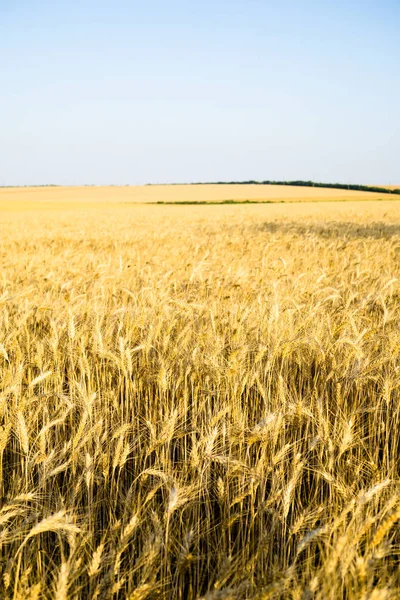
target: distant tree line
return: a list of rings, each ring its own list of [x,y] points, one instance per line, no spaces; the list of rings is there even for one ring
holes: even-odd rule
[[[265,180],[263,181],[249,180],[243,181],[228,181],[206,182],[194,182],[188,185],[250,185],[272,185],[291,186],[306,187],[327,188],[349,190],[371,192],[400,195],[400,188],[394,189],[389,189],[384,187],[353,184],[327,183],[322,183],[318,182],[298,180],[290,181],[281,181]],[[0,188],[13,188],[36,187],[61,187],[56,184],[42,184],[40,185],[0,185]],[[155,184],[156,185],[183,185],[178,183],[170,183],[168,184]],[[97,186],[94,184],[85,184],[85,187]],[[125,184],[126,188],[130,186],[130,184]],[[150,186],[154,184],[147,183],[146,185]],[[116,188],[120,186],[114,184]]]
[[[400,189],[392,189],[376,186],[371,186],[352,184],[328,183],[322,183],[310,181],[297,180],[293,181],[276,181],[268,180],[262,181],[249,180],[245,181],[222,181],[214,182],[214,184],[221,185],[227,184],[232,185],[241,185],[245,184],[260,185],[282,185],[289,186],[308,187],[327,188],[348,190],[394,194],[400,195]]]
[[[49,187],[61,187],[57,184],[26,184],[24,185],[0,185],[0,188],[30,188]]]

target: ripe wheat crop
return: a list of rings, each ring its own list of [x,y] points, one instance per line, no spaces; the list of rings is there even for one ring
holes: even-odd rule
[[[185,203],[257,202],[264,203],[297,202],[308,202],[369,201],[390,199],[385,194],[373,192],[311,187],[307,188],[287,185],[261,185],[243,184],[239,185],[223,184],[194,185],[113,186],[95,187],[51,187],[0,188],[0,211],[50,210],[54,207],[75,208],[97,208],[101,205],[105,206],[110,204]]]
[[[0,595],[3,600],[159,599],[394,600],[400,596],[400,204],[390,201],[375,203],[195,207],[100,205],[95,209],[6,212],[2,214],[0,248]]]

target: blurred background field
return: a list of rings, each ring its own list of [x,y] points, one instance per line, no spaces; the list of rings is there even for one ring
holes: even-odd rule
[[[200,202],[221,202],[232,201],[239,202],[250,201],[278,203],[283,202],[303,202],[375,200],[385,200],[392,197],[382,193],[335,189],[273,185],[251,185],[207,184],[197,185],[112,186],[60,187],[56,186],[32,187],[0,188],[0,211],[38,210],[42,209],[90,207],[94,204],[121,203],[153,203],[162,202],[166,203],[183,202],[193,203]]]

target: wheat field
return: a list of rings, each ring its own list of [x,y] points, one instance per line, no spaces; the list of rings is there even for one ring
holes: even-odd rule
[[[147,186],[59,187],[54,186],[17,188],[0,188],[0,211],[6,212],[15,211],[61,209],[76,209],[105,207],[111,203],[116,204],[144,203],[207,202],[211,203],[232,201],[239,202],[248,202],[272,203],[287,202],[356,201],[387,200],[388,196],[381,193],[323,188],[308,188],[285,185],[240,185],[219,184],[195,185],[151,185]]]
[[[394,600],[400,597],[400,446],[400,203],[395,201],[215,206],[156,206],[97,203],[89,207],[60,202],[56,210],[43,209],[40,193],[36,205],[16,204],[0,214],[0,597],[5,600],[158,599]]]

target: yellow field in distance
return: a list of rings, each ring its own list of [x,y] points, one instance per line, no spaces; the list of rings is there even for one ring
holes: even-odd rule
[[[217,184],[205,185],[160,185],[138,186],[104,186],[64,187],[52,186],[44,187],[0,188],[0,211],[19,211],[45,209],[89,207],[95,204],[155,203],[160,202],[168,203],[219,202],[229,201],[240,202],[246,201],[269,202],[305,202],[379,200],[397,199],[381,193],[308,187],[245,184],[241,185]]]

